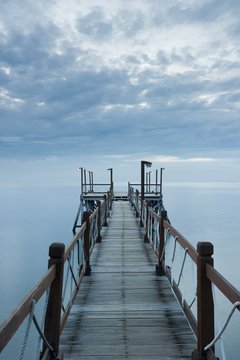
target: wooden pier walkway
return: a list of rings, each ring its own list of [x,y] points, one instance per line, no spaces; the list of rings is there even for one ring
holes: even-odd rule
[[[121,359],[143,360],[168,359],[191,359],[191,353],[196,347],[196,340],[179,305],[176,300],[165,276],[156,276],[155,267],[157,260],[150,244],[143,241],[144,234],[128,202],[119,201],[113,203],[112,217],[109,221],[109,225],[103,233],[103,238],[101,243],[95,245],[91,259],[92,273],[91,277],[84,277],[81,287],[63,331],[60,341],[60,348],[64,353],[64,360],[70,360],[83,359],[87,360],[110,359],[116,360]]]

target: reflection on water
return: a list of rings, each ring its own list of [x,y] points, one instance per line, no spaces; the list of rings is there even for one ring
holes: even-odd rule
[[[1,211],[0,224],[0,273],[1,295],[0,322],[4,320],[39,279],[47,269],[48,247],[53,242],[60,242],[69,243],[72,237],[71,230],[78,205],[78,188],[69,188],[65,187],[49,188],[32,188],[0,189],[0,207]],[[221,186],[191,186],[178,186],[173,184],[164,188],[164,203],[173,226],[177,228],[195,247],[198,241],[209,241],[214,244],[215,252],[215,267],[239,289],[239,283],[238,275],[240,270],[239,257],[240,246],[238,239],[238,227],[240,216],[240,194],[239,187],[228,184]],[[224,337],[227,356],[228,359],[238,359],[239,348],[237,335],[240,329],[240,314],[236,313],[228,328]],[[220,322],[224,321],[231,307],[225,299],[217,293],[217,298]],[[14,348],[20,345],[16,341],[10,343],[10,347],[0,358],[11,360],[15,359],[21,351]],[[20,344],[22,334],[18,335]]]

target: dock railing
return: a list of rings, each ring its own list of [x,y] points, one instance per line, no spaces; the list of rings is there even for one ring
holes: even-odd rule
[[[82,225],[78,225],[79,219],[81,219],[83,215],[84,210],[88,211],[92,213],[97,206],[97,203],[100,198],[107,199],[108,207],[108,214],[111,209],[112,209],[113,195],[113,186],[108,184],[88,184],[91,185],[91,192],[84,192],[80,194],[80,201],[79,205],[75,219],[72,230],[74,235],[76,234],[76,229],[81,227],[80,226]],[[90,200],[86,198],[87,197],[85,196],[90,194],[94,196],[94,200]],[[102,191],[95,191],[96,189],[95,185],[96,185],[100,186],[101,190]],[[107,187],[103,189],[104,186],[108,186]]]
[[[145,183],[144,186],[144,193],[147,194],[160,194],[161,192],[161,184],[155,183]],[[141,191],[141,184],[137,183],[130,183],[129,181],[128,186],[128,194],[130,190],[130,189],[134,191],[134,193],[137,189],[140,193]]]
[[[0,327],[0,352],[3,350],[22,324],[24,320],[28,317],[27,327],[19,359],[23,359],[29,333],[31,322],[33,321],[39,334],[39,340],[37,346],[35,358],[43,360],[56,359],[60,359],[59,348],[59,338],[66,322],[84,276],[89,276],[91,273],[90,259],[93,248],[96,242],[101,242],[101,233],[102,227],[108,225],[107,218],[110,213],[111,200],[109,193],[102,202],[98,201],[98,206],[92,214],[85,211],[82,218],[82,225],[66,249],[64,243],[53,243],[49,248],[49,255],[48,270],[46,273]],[[40,325],[34,313],[35,306],[45,293],[46,298],[44,308],[42,312],[42,325]]]
[[[196,250],[193,245],[170,224],[166,210],[162,210],[161,216],[157,215],[150,207],[148,202],[141,202],[138,190],[134,191],[131,187],[129,193],[130,202],[136,212],[137,217],[141,217],[140,207],[143,206],[142,219],[139,220],[144,223],[145,233],[145,241],[149,241],[157,257],[156,274],[160,276],[165,275],[167,276],[174,292],[197,338],[197,347],[192,354],[192,359],[196,360],[205,359],[216,359],[214,346],[216,342],[221,336],[229,321],[235,309],[240,310],[240,292],[231,284],[214,268],[213,253],[213,247],[212,243],[206,242],[199,242]],[[213,286],[216,286],[220,291],[233,305],[232,309],[225,323],[217,335],[215,335],[214,322],[214,301]],[[196,288],[191,298],[184,295],[184,289],[181,291],[181,284],[183,281],[183,270],[186,265],[187,257],[196,268],[191,271],[197,274]],[[194,315],[192,308],[194,303],[197,303],[197,316]],[[176,260],[177,247],[181,250]]]
[[[111,184],[92,183],[85,183],[83,189],[83,194],[86,195],[90,193],[100,194],[101,193],[108,193],[106,192],[111,191]]]

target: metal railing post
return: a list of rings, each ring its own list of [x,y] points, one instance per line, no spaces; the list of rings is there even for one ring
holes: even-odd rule
[[[62,293],[63,279],[64,265],[64,261],[65,245],[62,243],[52,243],[49,248],[49,254],[50,258],[48,262],[48,269],[53,265],[57,266],[56,267],[56,275],[50,287],[50,291],[49,295],[44,328],[44,334],[48,342],[52,347],[56,355],[58,355],[59,349],[60,328],[61,322]],[[46,345],[43,345],[43,354],[46,349]]]
[[[97,219],[98,235],[96,241],[96,243],[100,243],[102,239],[101,234],[101,203],[99,199],[97,202],[98,211],[97,215]]]
[[[192,354],[192,359],[197,360],[207,359],[206,351],[204,351],[204,347],[208,345],[212,341],[214,337],[214,305],[212,293],[212,287],[211,282],[206,276],[206,264],[209,264],[213,266],[213,247],[212,243],[208,242],[199,242],[197,245],[198,258],[197,259],[197,336],[198,348]],[[214,354],[214,348],[212,348],[213,352]]]
[[[164,236],[165,230],[163,224],[164,220],[168,219],[167,218],[167,212],[166,210],[162,210],[161,213],[161,217],[159,229],[159,240],[158,259],[158,263],[156,266],[156,275],[161,276],[165,275],[165,273],[164,269],[162,265],[162,262],[165,261],[165,254],[163,253],[164,249]]]
[[[88,211],[83,212],[82,223],[83,225],[85,221],[86,223],[86,228],[84,234],[84,256],[86,265],[85,266],[85,271],[84,275],[86,276],[90,276],[91,275],[90,256],[90,224],[89,220],[90,214]]]

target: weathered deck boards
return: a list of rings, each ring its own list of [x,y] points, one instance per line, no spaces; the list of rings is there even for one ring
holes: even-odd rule
[[[144,360],[166,359],[187,359],[191,357],[191,352],[196,346],[195,339],[165,277],[156,277],[155,272],[156,258],[149,244],[144,244],[143,235],[138,225],[130,206],[127,202],[118,202],[113,204],[113,212],[111,220],[101,244],[96,244],[91,260],[92,272],[92,277],[85,277],[67,323],[61,337],[61,348],[64,352],[64,360],[70,360],[83,359],[87,360],[110,359],[116,360],[121,359]]]

